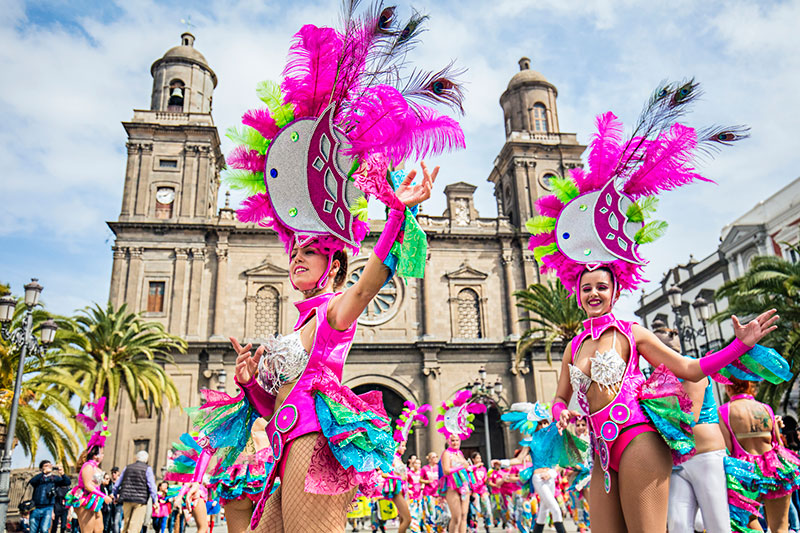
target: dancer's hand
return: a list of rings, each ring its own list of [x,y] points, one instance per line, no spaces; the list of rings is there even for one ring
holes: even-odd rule
[[[112,498],[110,496],[106,495],[107,496],[104,496],[103,500],[105,504],[109,504],[112,502]]]
[[[560,433],[568,427],[570,420],[579,416],[581,416],[577,412],[565,409],[560,412],[559,419],[556,423]]]
[[[249,343],[243,348],[235,338],[231,337],[230,340],[237,354],[235,370],[235,376],[237,381],[241,384],[245,384],[249,383],[256,372],[258,368],[258,364],[264,352],[264,346],[259,346],[254,355],[251,354],[252,343]]]
[[[439,166],[435,167],[432,173],[429,173],[426,164],[422,161],[421,166],[423,174],[423,179],[421,184],[415,185],[411,185],[417,174],[416,170],[410,171],[402,183],[397,189],[396,194],[399,200],[408,207],[412,207],[421,203],[430,197],[432,188],[439,171]]]
[[[735,334],[738,339],[745,344],[752,347],[769,333],[777,329],[776,323],[779,318],[776,314],[776,309],[773,308],[763,313],[753,320],[743,326],[736,315],[731,316]]]

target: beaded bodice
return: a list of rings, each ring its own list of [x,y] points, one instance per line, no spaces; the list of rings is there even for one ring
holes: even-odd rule
[[[575,391],[580,395],[585,396],[588,389],[593,381],[605,388],[614,388],[622,381],[627,364],[618,352],[616,348],[616,338],[617,334],[615,329],[611,348],[603,352],[596,351],[595,356],[590,358],[590,368],[591,376],[587,375],[576,366],[572,364],[569,365],[570,381]]]
[[[285,336],[279,334],[263,343],[265,350],[259,362],[257,377],[259,383],[264,390],[273,395],[277,395],[280,388],[285,384],[295,380],[302,374],[310,358],[310,354],[304,349],[300,337],[300,330]]]

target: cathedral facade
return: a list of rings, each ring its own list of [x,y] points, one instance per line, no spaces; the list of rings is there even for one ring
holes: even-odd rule
[[[437,406],[460,390],[474,385],[483,367],[486,384],[502,391],[488,413],[489,440],[483,417],[475,419],[476,430],[463,448],[480,450],[484,456],[505,457],[515,448],[518,440],[499,419],[499,412],[515,401],[552,400],[560,366],[548,364],[541,348],[517,362],[516,343],[526,324],[514,303],[513,292],[541,280],[523,223],[533,214],[533,201],[547,193],[549,179],[579,165],[583,147],[574,134],[560,132],[556,102],[557,90],[522,57],[519,70],[500,98],[507,138],[488,179],[494,186],[498,217],[481,217],[473,202],[475,186],[461,181],[444,187],[447,208],[441,216],[420,213],[418,221],[428,235],[429,249],[424,279],[391,279],[359,319],[359,328],[344,371],[344,383],[358,392],[381,389],[387,411],[396,418],[405,400]],[[210,111],[217,77],[201,53],[194,48],[194,35],[184,33],[179,44],[152,64],[153,85],[150,110],[135,110],[132,120],[123,124],[128,135],[128,155],[120,216],[109,224],[115,235],[110,301],[162,323],[170,333],[186,338],[190,348],[166,368],[180,392],[181,408],[200,404],[200,389],[211,388],[237,393],[233,378],[236,355],[227,339],[230,335],[246,343],[291,330],[298,314],[292,303],[298,296],[289,283],[287,255],[273,231],[237,221],[228,202],[218,209],[221,170],[225,167],[219,135]],[[106,447],[107,463],[122,466],[130,462],[137,450],[148,449],[157,470],[165,465],[170,446],[189,426],[189,419],[178,406],[149,417],[144,405],[132,405],[123,394],[117,411],[111,414],[111,434]],[[435,430],[433,418],[429,427],[415,430],[408,448],[420,453],[444,448],[444,438]],[[358,279],[383,223],[375,220],[360,256],[351,258],[348,285]]]

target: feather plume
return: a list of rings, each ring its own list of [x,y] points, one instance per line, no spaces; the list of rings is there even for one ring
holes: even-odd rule
[[[597,133],[593,134],[588,162],[591,169],[591,183],[585,181],[582,188],[579,182],[579,187],[582,191],[597,189],[607,182],[619,161],[623,128],[621,121],[610,111],[596,117]]]
[[[463,90],[457,79],[465,73],[465,69],[457,69],[452,61],[446,67],[436,72],[414,70],[409,77],[400,92],[410,101],[412,108],[416,108],[415,100],[421,100],[436,103],[442,103],[458,110],[463,114]]]
[[[538,262],[542,261],[543,257],[558,253],[558,248],[555,242],[547,245],[538,246],[533,249],[534,255],[534,259]]]
[[[319,28],[313,25],[304,25],[295,36],[289,50],[289,57],[283,72],[284,81],[281,85],[284,102],[293,106],[295,118],[318,117],[331,101],[331,97],[337,77],[337,65],[342,53],[342,39],[340,34],[331,28]]]
[[[570,178],[559,177],[555,177],[550,180],[550,185],[554,194],[564,205],[568,204],[571,200],[580,195],[580,191],[574,181]]]
[[[235,145],[243,145],[249,148],[257,151],[263,155],[266,151],[270,142],[266,139],[257,131],[251,127],[247,126],[240,127],[242,128],[231,127],[226,130],[226,137],[232,141]]]
[[[228,157],[227,164],[232,168],[250,171],[251,173],[263,172],[265,165],[265,156],[254,150],[250,150],[243,146],[235,147]]]
[[[406,127],[400,130],[398,137],[394,139],[393,146],[388,150],[394,161],[400,161],[413,157],[417,159],[423,159],[429,156],[439,155],[447,151],[465,147],[465,139],[463,131],[458,123],[450,117],[443,115],[432,109],[422,106],[418,106],[416,112],[408,112],[406,119]]]
[[[730,146],[734,143],[740,141],[749,137],[750,128],[742,125],[736,126],[728,126],[724,127],[716,126],[708,127],[703,129],[698,132],[698,142],[696,151],[702,153],[707,156],[710,156],[722,149],[723,146]]]
[[[555,218],[563,209],[565,205],[553,194],[538,198],[535,202],[536,209],[540,215]]]
[[[634,241],[638,244],[645,244],[650,243],[662,237],[665,233],[668,227],[668,223],[664,221],[652,220],[640,229],[637,232],[634,237]]]
[[[349,121],[350,126],[349,137],[351,141],[350,154],[365,154],[371,151],[384,151],[391,147],[394,140],[398,138],[405,125],[408,112],[408,104],[402,96],[394,87],[381,85],[368,89],[365,93],[356,103],[350,114]]]
[[[247,126],[251,127],[261,134],[265,139],[270,140],[274,139],[278,132],[279,128],[268,109],[252,109],[254,110],[249,110],[242,116],[242,123]]]
[[[244,191],[249,195],[266,192],[263,172],[252,172],[247,170],[237,169],[224,169],[221,174],[222,179],[231,189]]]
[[[256,223],[263,227],[270,227],[276,232],[283,243],[288,254],[291,250],[294,232],[290,229],[282,224],[276,215],[273,208],[268,195],[265,193],[259,193],[245,199],[240,207],[237,211],[237,219],[242,222],[249,222]]]
[[[359,220],[363,222],[366,222],[368,215],[368,202],[365,196],[359,196],[356,200],[349,208],[350,212]]]
[[[545,245],[555,244],[556,238],[554,233],[544,233],[540,234],[531,235],[529,241],[529,249],[532,250],[541,246],[547,246]]]
[[[632,202],[626,211],[626,216],[629,222],[633,222],[638,223],[642,222],[652,214],[655,212],[658,202],[658,198],[654,196],[646,196],[635,202]]]
[[[526,221],[526,228],[529,233],[536,235],[554,232],[556,225],[556,219],[551,217],[541,216],[536,216]]]
[[[267,106],[275,122],[279,128],[283,127],[294,119],[294,113],[291,105],[285,104],[284,105],[280,87],[275,81],[266,80],[257,84],[256,92],[258,96]]]

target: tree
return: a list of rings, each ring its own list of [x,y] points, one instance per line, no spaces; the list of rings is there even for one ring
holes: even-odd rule
[[[759,389],[759,398],[775,406],[783,400],[784,408],[788,407],[789,394],[800,370],[800,290],[800,265],[775,256],[761,256],[753,258],[749,270],[741,277],[726,283],[716,291],[717,298],[728,298],[728,308],[712,318],[719,322],[729,319],[731,315],[737,315],[743,322],[745,318],[754,317],[766,309],[776,308],[780,318],[778,329],[763,340],[760,344],[774,348],[786,358],[790,365],[794,376],[790,382],[777,385],[764,382]],[[800,252],[797,247],[793,247],[796,251]]]
[[[54,458],[76,460],[80,438],[74,421],[75,411],[69,401],[74,395],[85,401],[87,397],[85,391],[69,372],[57,366],[58,354],[63,342],[62,334],[57,332],[55,339],[43,354],[27,354],[24,365],[15,435],[7,438],[15,438],[33,462],[41,442]],[[21,351],[15,346],[0,338],[0,416],[4,424],[8,427],[16,377]],[[22,299],[18,299],[13,318],[8,327],[11,331],[22,326],[23,317],[27,310]],[[42,309],[35,309],[33,313],[33,332],[37,337],[41,323],[51,317]]]
[[[187,344],[182,338],[167,333],[161,323],[143,320],[139,314],[128,312],[126,304],[115,310],[110,302],[105,309],[98,305],[83,309],[72,320],[73,327],[63,335],[69,345],[58,366],[69,370],[92,394],[95,399],[105,395],[108,399],[107,407],[113,410],[117,406],[123,390],[134,407],[140,399],[145,403],[149,415],[153,408],[160,411],[164,405],[164,398],[170,406],[179,405],[179,396],[173,381],[166,372],[165,365],[174,363],[173,352],[185,353]]]
[[[544,340],[545,344],[545,350],[548,362],[552,363],[551,349],[554,342],[567,342],[581,331],[582,321],[586,318],[574,297],[559,283],[548,281],[546,285],[542,284],[532,284],[525,290],[516,291],[514,295],[517,299],[516,306],[529,311],[530,317],[519,321],[528,321],[535,326],[524,332],[517,344],[517,361],[521,359],[526,351],[535,343]]]

